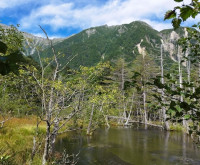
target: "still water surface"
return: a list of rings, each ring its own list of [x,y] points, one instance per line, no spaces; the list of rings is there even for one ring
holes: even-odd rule
[[[200,165],[200,150],[193,143],[191,139],[185,134],[178,132],[168,132],[155,128],[150,128],[146,129],[142,126],[133,126],[135,127],[121,128],[98,129],[92,137],[83,136],[83,135],[75,133],[68,137],[61,137],[57,139],[56,147],[56,151],[62,152],[65,149],[69,153],[78,153],[80,150],[80,159],[78,165]]]

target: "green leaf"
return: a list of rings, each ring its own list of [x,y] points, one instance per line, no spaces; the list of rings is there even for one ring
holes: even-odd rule
[[[178,105],[175,106],[175,107],[178,112],[181,112],[182,110],[182,108]]]
[[[186,120],[190,119],[190,115],[188,114],[184,116],[184,120],[185,118]]]
[[[192,14],[192,18],[195,18],[198,14],[198,12],[193,12]]]
[[[193,8],[187,5],[187,6],[184,7],[180,9],[180,17],[184,20],[182,21],[186,21],[189,17],[193,15]],[[194,14],[194,16],[195,16],[195,15]]]
[[[164,20],[169,19],[175,18],[176,17],[176,13],[175,10],[170,10],[168,11],[167,11],[165,15]]]
[[[172,21],[172,24],[175,29],[179,28],[182,21],[182,20],[178,18],[174,18]]]
[[[173,0],[176,2],[182,2],[184,0]]]

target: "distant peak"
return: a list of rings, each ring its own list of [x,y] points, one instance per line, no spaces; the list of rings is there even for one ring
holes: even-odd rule
[[[134,21],[129,24],[141,24],[149,27],[153,29],[154,28],[147,23],[143,21],[137,20],[138,21]]]

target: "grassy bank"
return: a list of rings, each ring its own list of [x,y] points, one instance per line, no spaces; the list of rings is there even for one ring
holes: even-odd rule
[[[6,164],[10,165],[13,164],[25,165],[28,164],[31,157],[31,155],[33,144],[33,138],[36,132],[36,117],[32,116],[28,116],[30,117],[20,118],[13,118],[6,122],[4,126],[0,131],[0,160]],[[41,136],[44,135],[45,131],[45,124],[41,123],[39,127],[39,137],[43,137]],[[38,164],[40,160],[38,155],[36,155],[34,164]]]
[[[28,165],[30,161],[31,157],[32,150],[33,144],[33,137],[35,136],[36,132],[36,128],[37,118],[34,116],[27,116],[29,117],[17,118],[13,118],[5,123],[4,128],[0,129],[0,165],[14,165],[18,164],[21,165]],[[81,128],[84,133],[87,128],[87,123],[81,120],[76,120],[76,124],[72,119],[68,124],[68,129],[77,127],[80,131]],[[43,145],[42,144],[36,155],[32,164],[35,165],[41,164],[41,161],[43,149],[42,150]],[[46,129],[45,123],[41,123],[39,126],[39,132],[38,130],[39,135],[38,138],[41,138],[40,142],[43,142]],[[184,131],[184,129],[182,125],[173,123],[175,124],[170,123],[170,130],[173,131]],[[110,126],[113,127],[117,127],[118,123],[113,121],[109,121]],[[153,122],[152,124],[160,125],[163,123],[158,122]],[[98,126],[94,127],[97,128]],[[4,162],[4,164],[2,163],[1,162]]]
[[[9,120],[5,123],[3,128],[0,129],[0,165],[27,165],[30,163],[32,150],[33,146],[33,138],[36,134],[36,126],[37,120],[36,116],[26,116],[28,117],[17,118],[13,118]],[[37,140],[41,141],[39,142],[44,142],[45,133],[46,131],[46,127],[45,122],[39,124],[39,126]],[[32,165],[36,165],[41,164],[41,160],[43,152],[43,145],[45,144],[41,144],[39,149],[33,160]],[[72,119],[67,125],[67,126],[69,130],[73,130],[74,126],[74,122]],[[76,126],[79,128],[84,123],[81,121],[77,120]],[[81,127],[87,128],[86,124]],[[65,131],[66,127],[61,130],[62,131],[60,132]]]

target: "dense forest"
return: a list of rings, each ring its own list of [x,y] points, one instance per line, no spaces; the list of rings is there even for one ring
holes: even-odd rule
[[[161,128],[168,131],[173,130],[181,130],[186,132],[191,135],[196,143],[199,143],[200,127],[200,106],[199,102],[200,98],[200,35],[199,31],[200,27],[200,22],[191,28],[187,28],[188,35],[179,40],[177,59],[170,67],[166,68],[167,64],[163,56],[163,44],[160,45],[160,55],[156,60],[144,51],[133,59],[127,61],[124,57],[125,54],[112,62],[103,60],[94,66],[80,66],[78,69],[70,68],[69,64],[75,56],[68,60],[65,65],[60,65],[60,54],[55,51],[54,46],[43,28],[40,27],[48,39],[52,56],[44,58],[41,56],[40,49],[36,47],[37,61],[36,63],[33,58],[21,55],[24,48],[23,43],[24,39],[22,34],[13,26],[7,29],[0,28],[0,135],[0,164],[6,165],[21,164],[56,164],[60,161],[54,154],[53,150],[57,136],[64,133],[72,131],[82,131],[89,136],[92,136],[95,130],[99,127],[108,127],[119,125],[124,126],[128,126],[134,123],[139,123]],[[186,21],[190,16],[194,17],[198,15],[200,10],[199,1],[193,0],[191,5],[180,6],[166,13],[165,19],[173,19],[172,23],[175,28],[179,27],[182,21]],[[73,160],[68,155],[67,159],[73,164]]]

